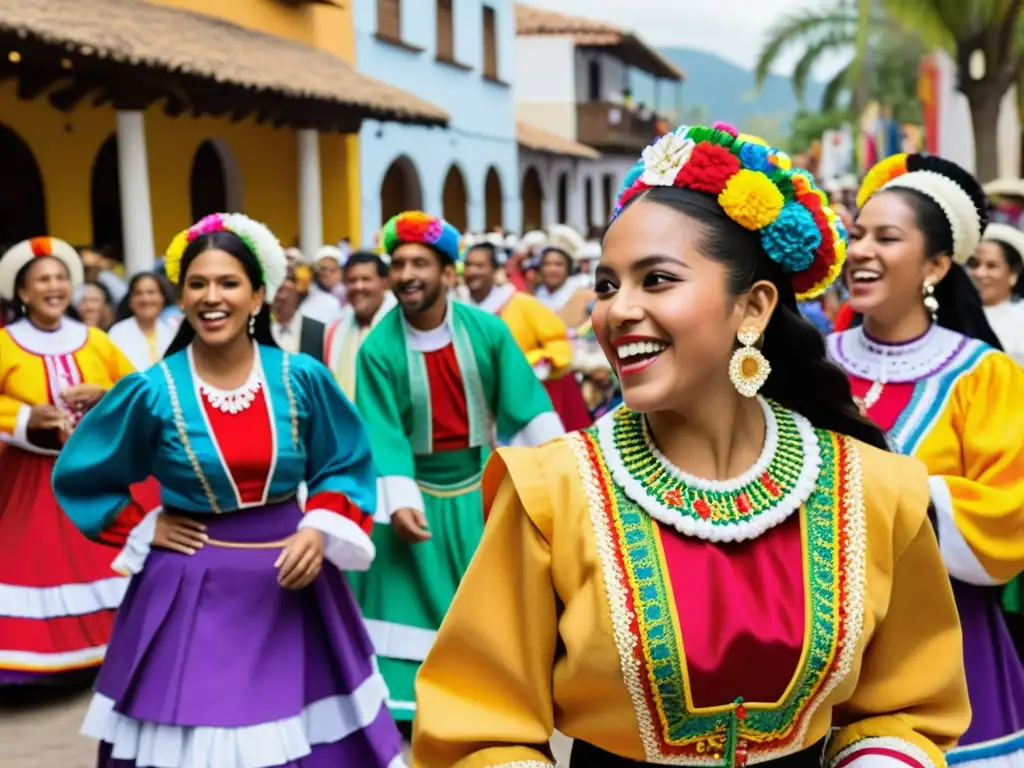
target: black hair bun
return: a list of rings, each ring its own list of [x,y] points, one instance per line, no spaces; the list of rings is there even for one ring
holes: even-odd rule
[[[937,156],[926,154],[910,154],[907,159],[907,168],[909,172],[920,171],[928,171],[937,173],[949,179],[966,191],[973,203],[979,219],[980,226],[979,237],[983,234],[989,223],[987,201],[982,186],[974,176],[958,164],[946,159]]]

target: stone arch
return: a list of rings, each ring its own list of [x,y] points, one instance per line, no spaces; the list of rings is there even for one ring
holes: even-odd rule
[[[488,232],[503,225],[503,191],[501,178],[496,167],[492,166],[487,171],[485,183],[485,227]]]
[[[22,240],[41,235],[48,234],[46,204],[44,183],[38,164],[30,147],[15,131],[0,123],[0,155],[3,159],[4,168],[0,178],[0,248],[5,248]]]
[[[109,136],[99,149],[93,164],[91,182],[91,204],[93,244],[98,247],[110,247],[121,255],[123,248],[123,236],[117,132]]]
[[[190,177],[190,193],[192,220],[196,221],[209,214],[220,212],[239,212],[243,209],[241,172],[237,159],[226,142],[220,139],[207,139],[199,144],[194,154]]]
[[[522,208],[522,223],[521,232],[526,232],[543,228],[544,191],[540,173],[536,167],[530,166],[524,174],[521,186]]]
[[[445,177],[442,194],[443,208],[443,217],[461,232],[465,232],[468,228],[468,195],[465,177],[457,164],[453,163],[450,167]]]
[[[418,210],[422,208],[422,187],[418,171],[415,165],[407,155],[400,155],[393,160],[383,175],[380,188],[381,224],[385,223],[393,216],[407,210]]]
[[[569,176],[568,172],[563,172],[558,176],[557,187],[557,223],[567,223],[569,220]]]

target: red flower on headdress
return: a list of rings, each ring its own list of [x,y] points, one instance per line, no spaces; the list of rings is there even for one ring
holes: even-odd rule
[[[620,195],[617,207],[622,208],[637,195],[646,190],[650,187],[638,178],[633,184],[624,191]]]
[[[400,216],[395,224],[396,234],[401,242],[431,242],[430,233],[437,223],[435,218],[422,212],[409,212]]]
[[[726,148],[705,141],[697,144],[689,160],[680,170],[676,178],[675,185],[714,195],[721,193],[729,179],[741,169],[740,160]]]

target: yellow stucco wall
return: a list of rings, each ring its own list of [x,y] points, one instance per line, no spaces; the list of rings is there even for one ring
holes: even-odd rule
[[[241,183],[242,211],[268,224],[287,247],[298,237],[298,152],[295,131],[258,125],[250,119],[237,124],[225,119],[183,117],[171,120],[156,106],[147,111],[145,118],[155,245],[161,251],[177,231],[191,223],[190,176],[195,151],[203,141],[213,139],[235,159]],[[17,100],[14,82],[0,82],[0,123],[14,131],[31,148],[43,178],[50,234],[75,243],[93,243],[91,202],[92,168],[100,148],[116,127],[116,114],[110,107],[93,108],[87,99],[69,115],[53,109],[44,98],[29,102]],[[162,0],[166,4],[213,14],[234,22],[324,48],[351,61],[354,55],[350,10],[333,7],[291,9],[272,0]],[[321,162],[325,243],[345,237],[359,243],[358,137],[354,135],[321,135]]]

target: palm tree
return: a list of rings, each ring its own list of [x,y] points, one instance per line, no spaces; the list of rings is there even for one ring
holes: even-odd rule
[[[1024,0],[884,0],[887,12],[907,29],[914,29],[928,42],[941,46],[954,58],[958,75],[957,87],[969,104],[974,137],[976,175],[983,181],[993,180],[998,174],[997,122],[1002,101],[1009,88],[1020,80],[1024,59]]]
[[[832,0],[832,4],[816,9],[807,9],[786,16],[770,29],[755,66],[755,77],[758,87],[762,86],[770,70],[785,52],[799,48],[801,54],[792,71],[792,84],[797,95],[803,101],[809,79],[825,60],[839,55],[847,57],[847,63],[825,84],[820,107],[822,112],[834,111],[846,100],[853,115],[859,115],[870,100],[876,99],[893,108],[897,121],[914,121],[920,116],[916,97],[918,68],[925,49],[919,40],[891,23],[876,0]]]

